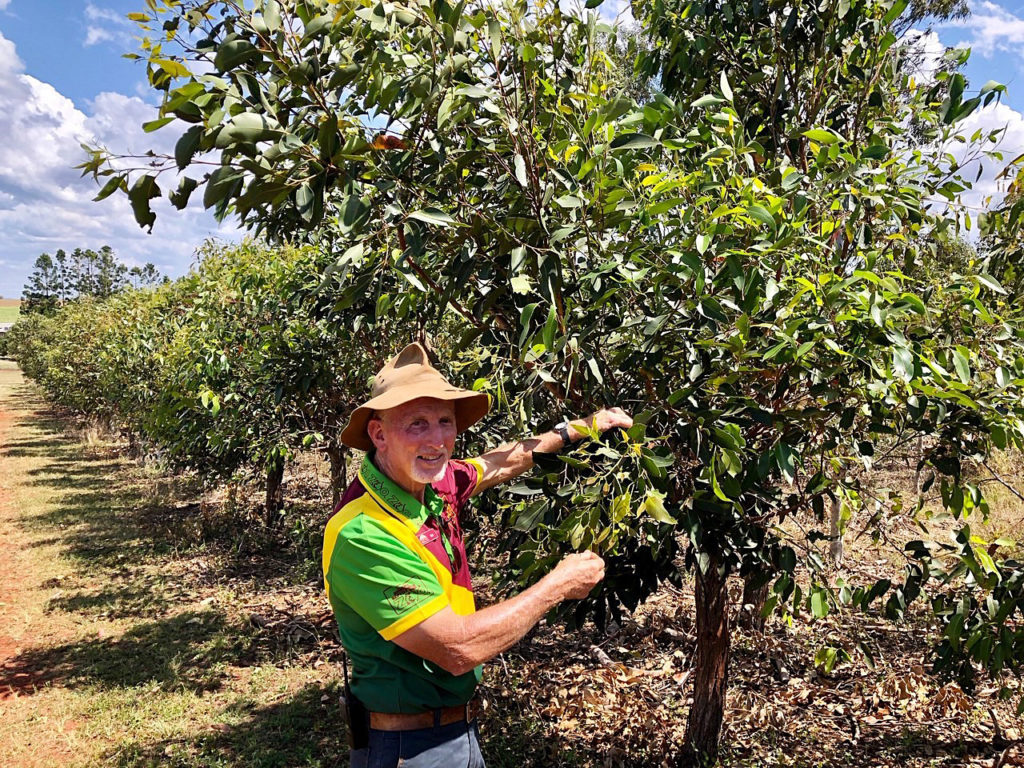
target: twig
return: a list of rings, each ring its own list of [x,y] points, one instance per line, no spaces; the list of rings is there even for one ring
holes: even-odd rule
[[[1024,502],[1024,496],[1015,488],[1007,482],[997,473],[992,469],[986,461],[982,461],[982,465],[993,475],[994,479],[1010,491],[1015,496],[1020,500]]]
[[[988,711],[993,725],[994,732],[993,739],[993,744],[1004,744],[1005,741],[1001,727],[995,714],[993,709],[989,707]]]
[[[1006,763],[1009,756],[1013,749],[1017,746],[1017,741],[1007,746],[998,757],[993,760],[992,768],[1002,768]]]
[[[594,659],[598,661],[602,666],[607,667],[614,666],[614,662],[606,652],[596,645],[591,645],[589,650]]]

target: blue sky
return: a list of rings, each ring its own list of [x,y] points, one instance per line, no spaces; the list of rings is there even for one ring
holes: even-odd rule
[[[97,187],[71,168],[83,159],[79,141],[100,142],[115,150],[170,149],[177,137],[172,127],[146,136],[140,123],[153,118],[153,101],[146,88],[144,66],[120,56],[135,49],[134,26],[124,15],[144,8],[144,0],[0,0],[0,297],[19,296],[34,259],[41,253],[109,245],[130,264],[154,262],[163,273],[176,277],[188,270],[195,248],[211,235],[233,240],[240,236],[234,225],[219,225],[199,206],[180,213],[158,202],[158,220],[152,236],[136,226],[123,196],[92,204]],[[934,27],[934,46],[972,46],[973,54],[966,73],[975,89],[991,78],[1008,84],[1010,90],[1000,107],[969,118],[979,126],[1011,125],[1003,149],[1011,158],[1024,150],[1024,0],[997,4],[987,0],[973,3],[969,20]],[[976,197],[999,192],[994,182],[983,179]],[[602,9],[627,6],[626,0],[608,0]]]
[[[125,60],[120,54],[134,50],[133,24],[125,18],[126,14],[146,7],[141,0],[118,0],[103,2],[86,2],[82,0],[8,0],[6,11],[0,15],[0,32],[14,44],[28,74],[51,85],[74,101],[78,109],[88,109],[91,101],[100,92],[113,91],[131,94],[145,85],[144,63]]]
[[[1009,87],[1004,103],[1020,112],[1024,110],[1024,2],[1009,2],[1001,4],[990,2],[973,2],[969,0],[972,13],[968,19],[937,26],[935,30],[945,45],[971,48],[972,55],[964,72],[975,89],[990,79],[1000,81]]]
[[[109,245],[129,264],[154,263],[162,273],[177,277],[189,269],[196,247],[212,235],[235,240],[241,235],[232,224],[219,225],[200,205],[180,213],[159,200],[156,207],[159,219],[152,235],[136,226],[125,197],[116,196],[99,203],[91,202],[99,187],[72,167],[85,159],[79,143],[85,141],[122,151],[169,150],[177,137],[173,129],[145,135],[140,124],[155,117],[155,99],[147,90],[144,63],[122,58],[122,53],[136,51],[135,26],[124,15],[145,8],[144,0],[0,0],[0,267],[0,297],[19,297],[35,258],[41,253]]]

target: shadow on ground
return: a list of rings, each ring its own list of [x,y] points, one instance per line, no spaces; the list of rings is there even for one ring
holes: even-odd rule
[[[334,768],[348,765],[347,737],[338,706],[340,691],[336,686],[308,685],[285,700],[265,705],[244,702],[227,709],[224,719],[229,723],[188,738],[171,737],[148,743],[127,742],[104,756],[104,764],[127,768],[141,768],[145,766],[258,766],[262,768]]]
[[[170,551],[175,546],[146,518],[167,499],[146,498],[126,462],[110,450],[86,446],[61,430],[65,425],[56,413],[40,410],[16,423],[19,427],[32,427],[32,437],[12,440],[3,447],[2,455],[35,459],[36,466],[26,473],[27,483],[52,500],[41,512],[24,515],[21,521],[24,528],[40,536],[37,547],[57,542],[65,555],[79,561],[91,571],[146,563],[153,557]],[[31,402],[30,394],[23,397]]]
[[[26,387],[17,397],[39,409],[19,426],[31,426],[31,435],[0,447],[0,455],[35,459],[26,481],[55,500],[45,511],[27,517],[22,524],[37,535],[39,545],[56,545],[81,568],[82,575],[43,585],[59,593],[50,597],[47,610],[75,615],[87,622],[97,618],[131,620],[132,626],[117,638],[94,635],[71,643],[26,649],[0,671],[0,691],[27,695],[50,684],[71,689],[185,691],[201,696],[224,688],[229,670],[269,658],[266,633],[219,610],[180,609],[170,593],[183,587],[160,576],[161,565],[186,559],[207,542],[181,533],[197,515],[198,507],[174,496],[170,486],[149,496],[139,489],[138,469],[109,450],[88,447],[66,433],[60,415],[42,409],[33,391]],[[216,725],[198,733],[176,733],[143,741],[126,740],[103,755],[102,764],[134,768],[145,766],[239,766],[328,768],[348,765],[345,731],[337,705],[339,691],[336,684],[310,685],[268,702],[238,694]],[[751,766],[766,754],[765,745],[787,765],[919,766],[924,753],[930,765],[952,766],[979,759],[996,761],[1001,745],[951,737],[938,729],[903,721],[818,743],[803,730],[796,736],[768,727],[755,734],[731,728],[724,746],[725,766]],[[568,739],[538,714],[544,703],[528,699],[522,686],[512,686],[483,718],[484,751],[489,768],[567,768],[598,763],[585,749],[591,734],[575,733]],[[270,553],[219,562],[217,571],[196,576],[187,588],[223,580],[255,593],[270,577],[285,578],[293,564]],[[662,756],[643,754],[643,744],[634,754],[624,750],[599,757],[607,766],[659,766]],[[734,648],[733,671],[752,670],[766,662],[759,653]],[[790,713],[809,725],[826,720],[812,697],[805,708]],[[881,633],[901,650],[907,642],[896,627]],[[544,662],[553,668],[565,661],[564,648]],[[773,696],[770,683],[757,689],[765,696]],[[742,673],[733,680],[742,688]],[[831,695],[843,696],[837,685]]]
[[[222,613],[212,612],[186,612],[167,619],[137,624],[117,638],[96,637],[69,644],[26,649],[1,669],[0,689],[28,693],[46,683],[53,682],[70,689],[83,686],[97,686],[101,688],[146,686],[151,689],[203,691],[217,689],[223,676],[224,665],[245,652],[244,634],[229,626]],[[232,643],[225,639],[233,636],[240,638]]]
[[[0,446],[0,457],[29,460],[32,468],[20,479],[49,501],[27,511],[20,524],[35,536],[35,546],[56,546],[73,565],[70,574],[42,585],[50,594],[45,610],[72,615],[85,627],[87,635],[69,643],[27,647],[0,669],[0,698],[31,695],[48,687],[94,692],[117,691],[188,692],[201,697],[223,690],[236,669],[279,658],[282,644],[263,627],[254,627],[245,614],[196,605],[211,585],[235,579],[227,570],[241,572],[248,581],[239,591],[266,585],[268,573],[280,577],[290,565],[282,559],[256,555],[245,565],[224,569],[223,558],[204,560],[211,550],[230,552],[232,541],[206,542],[194,523],[199,507],[189,495],[181,496],[173,483],[147,481],[137,465],[105,446],[85,445],[61,414],[46,409],[35,391],[26,386],[15,392],[20,411],[11,436],[24,436]],[[337,694],[330,685],[308,687],[282,699],[255,701],[235,689],[218,700],[232,701],[220,724],[196,738],[179,734],[143,743],[124,740],[101,759],[104,765],[336,766],[348,763],[344,729],[336,708]],[[116,619],[128,629],[111,633],[109,621]],[[100,619],[94,632],[88,632],[90,622]],[[187,578],[166,575],[187,571]]]

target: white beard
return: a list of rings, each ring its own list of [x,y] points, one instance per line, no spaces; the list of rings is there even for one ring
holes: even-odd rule
[[[447,468],[447,462],[443,463],[438,470],[434,471],[429,470],[420,466],[418,462],[414,462],[411,471],[412,478],[415,482],[427,485],[437,482],[443,479]]]

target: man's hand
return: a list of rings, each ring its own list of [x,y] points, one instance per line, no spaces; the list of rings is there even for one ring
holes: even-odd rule
[[[582,599],[586,597],[594,586],[604,578],[605,566],[603,559],[594,552],[588,551],[566,556],[548,576],[559,584],[563,595],[563,599]]]
[[[562,436],[559,432],[553,430],[513,443],[505,444],[478,457],[476,461],[482,469],[481,477],[474,491],[474,495],[494,486],[511,480],[533,466],[533,453],[556,453],[564,448]],[[580,441],[594,426],[601,433],[613,428],[629,429],[633,424],[633,419],[622,408],[614,407],[597,411],[586,419],[578,418],[569,422],[568,436],[572,442]]]
[[[597,554],[588,551],[569,555],[537,583],[513,598],[487,607],[468,615],[456,615],[449,605],[395,637],[394,642],[407,651],[435,663],[454,675],[464,674],[511,646],[542,618],[546,612],[564,600],[585,598],[604,575],[604,561]]]
[[[616,407],[599,410],[587,419],[588,425],[594,426],[602,433],[610,429],[617,427],[624,429],[628,429],[633,426],[633,419],[622,408]]]

